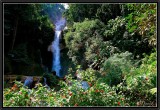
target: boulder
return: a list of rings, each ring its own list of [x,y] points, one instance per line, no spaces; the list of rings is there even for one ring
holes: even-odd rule
[[[27,86],[28,88],[32,88],[33,79],[34,78],[29,76],[25,79],[24,86]]]
[[[90,87],[87,81],[82,81],[81,83],[81,87],[85,90],[86,90]]]

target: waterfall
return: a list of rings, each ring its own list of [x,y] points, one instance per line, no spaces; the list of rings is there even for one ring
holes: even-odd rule
[[[53,60],[52,71],[56,71],[56,75],[60,77],[60,73],[59,73],[61,68],[60,63],[60,53],[59,44],[59,40],[61,32],[62,31],[55,31],[55,39],[53,43],[52,44],[53,58]]]
[[[56,26],[55,31],[54,41],[52,43],[52,47],[51,47],[53,55],[52,70],[52,71],[56,71],[56,75],[59,77],[63,76],[60,74],[61,65],[60,64],[60,51],[59,44],[61,33],[65,26],[65,22],[66,22],[64,18],[62,18],[56,22],[55,25]]]

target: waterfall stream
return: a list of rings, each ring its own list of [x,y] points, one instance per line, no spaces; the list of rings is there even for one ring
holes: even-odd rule
[[[54,41],[52,43],[52,48],[53,58],[52,67],[52,71],[55,71],[56,72],[56,76],[61,77],[63,76],[60,74],[61,65],[60,62],[60,51],[59,44],[62,30],[64,29],[66,21],[64,18],[62,18],[56,21],[58,22],[55,23],[56,29],[55,27],[55,32]]]
[[[55,38],[53,42],[52,43],[53,58],[53,62],[52,71],[56,71],[56,74],[59,78],[60,76],[60,71],[61,67],[60,62],[60,55],[59,42],[60,37],[61,33],[61,31],[55,31]]]

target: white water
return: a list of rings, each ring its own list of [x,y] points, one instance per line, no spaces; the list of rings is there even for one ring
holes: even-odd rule
[[[52,41],[52,46],[53,56],[53,60],[52,71],[56,71],[56,75],[60,77],[60,68],[61,70],[60,61],[60,53],[59,44],[59,40],[61,32],[62,31],[55,31],[55,39],[53,43]]]
[[[59,77],[61,77],[60,71],[61,67],[60,62],[60,52],[59,43],[62,29],[63,30],[65,26],[65,19],[61,19],[55,23],[56,28],[55,31],[55,37],[53,42],[52,43],[52,48],[53,56],[52,71],[56,71],[56,75]]]

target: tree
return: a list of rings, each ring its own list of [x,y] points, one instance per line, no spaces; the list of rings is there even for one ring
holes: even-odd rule
[[[148,41],[151,46],[155,47],[156,45],[156,6],[157,8],[156,4],[128,4],[128,9],[133,11],[129,14],[127,18],[128,24],[127,23],[127,27],[129,31],[129,32],[133,34],[137,32],[141,35],[143,39]]]
[[[22,24],[19,23],[29,22],[38,20],[40,16],[39,12],[41,7],[40,5],[30,4],[31,5],[27,4],[4,4],[4,19],[5,17],[4,24],[4,31],[5,29],[4,33],[6,34],[3,34],[8,36],[8,35],[13,36],[11,47],[11,49],[12,51],[14,47],[17,34],[18,27]],[[7,29],[10,29],[10,31],[7,31]],[[10,34],[12,33],[14,34],[12,35]],[[13,29],[13,32],[12,31]]]
[[[96,18],[97,9],[102,5],[100,4],[69,4],[69,9],[67,9],[64,13],[64,15],[67,19],[68,25],[73,25],[73,22],[83,22],[81,21],[85,20],[85,18],[92,19]]]
[[[71,59],[77,64],[85,65],[88,64],[84,68],[91,66],[95,69],[96,68],[106,59],[111,55],[116,52],[118,52],[118,48],[112,46],[110,42],[108,41],[104,41],[103,38],[103,32],[105,28],[103,27],[105,27],[104,23],[97,19],[95,20],[90,20],[86,19],[82,22],[74,23],[73,27],[70,29],[69,30],[65,35],[66,46],[69,48],[68,54]]]
[[[40,62],[41,57],[45,57],[40,54],[44,52],[44,50],[47,50],[47,44],[48,46],[53,39],[54,34],[53,30],[54,26],[48,17],[44,12],[43,14],[43,5],[41,4],[5,4],[4,7],[4,42],[5,40],[4,47],[6,59],[8,56],[10,60],[7,61],[12,62],[13,62],[12,66],[13,68],[15,67],[14,63],[17,63],[18,60],[21,67],[22,66],[21,62],[25,62],[24,65],[27,66],[32,66],[30,62],[39,64],[44,62]],[[20,45],[25,44],[25,47]],[[16,48],[21,46],[21,49]],[[24,69],[28,72],[27,68]],[[45,46],[42,45],[46,44],[45,45]],[[28,58],[27,60],[25,59]],[[21,71],[22,73],[22,68]]]

